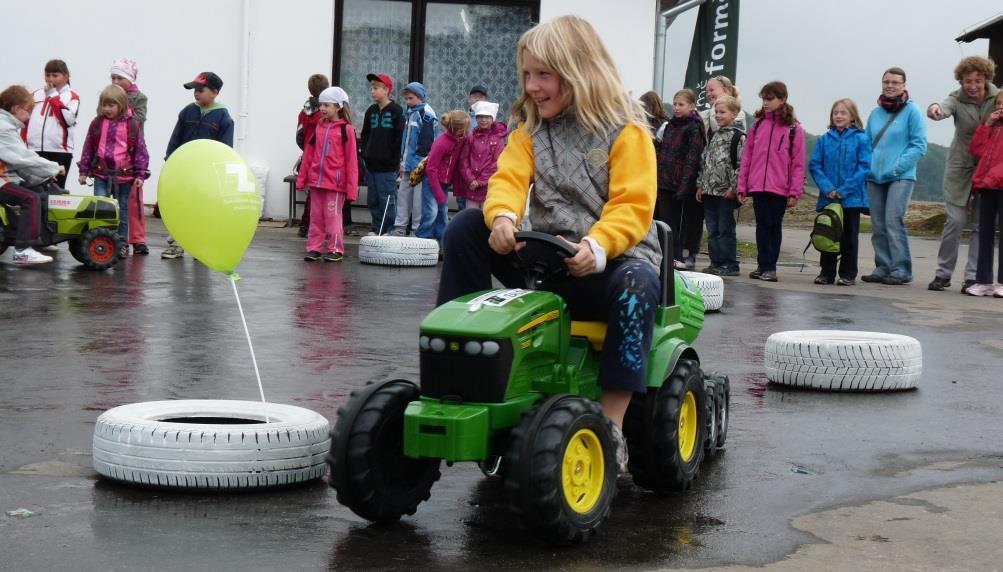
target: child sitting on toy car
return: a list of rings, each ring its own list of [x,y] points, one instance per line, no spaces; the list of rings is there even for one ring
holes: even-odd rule
[[[592,26],[577,16],[564,16],[540,25],[525,34],[516,47],[522,93],[512,110],[519,124],[499,158],[497,172],[490,178],[483,210],[462,210],[446,228],[444,239],[444,263],[438,295],[438,305],[468,293],[491,288],[492,274],[509,287],[524,284],[508,257],[519,248],[514,235],[525,214],[528,190],[533,185],[528,216],[533,230],[558,235],[578,251],[565,262],[574,280],[544,282],[542,287],[563,297],[574,320],[606,320],[608,327],[601,359],[599,382],[602,387],[602,410],[614,423],[618,465],[625,471],[627,452],[621,428],[633,392],[643,392],[659,286],[658,268],[662,256],[652,221],[656,196],[656,159],[642,109],[621,84],[615,65]]]
[[[26,188],[22,185],[36,184],[65,173],[64,168],[56,163],[45,159],[27,148],[20,134],[31,114],[34,103],[31,93],[23,86],[13,85],[0,93],[0,183],[0,204],[21,207],[18,219],[13,262],[20,265],[49,263],[53,259],[34,250],[31,245],[38,244],[42,207],[43,202],[47,200],[47,195]]]

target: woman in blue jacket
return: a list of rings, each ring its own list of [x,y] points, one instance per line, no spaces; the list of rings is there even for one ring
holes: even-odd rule
[[[916,179],[917,163],[927,150],[925,119],[923,113],[910,97],[906,87],[906,73],[901,68],[893,67],[885,71],[882,77],[882,92],[876,108],[871,112],[865,130],[871,139],[872,151],[871,171],[868,175],[868,193],[871,204],[872,242],[875,253],[875,268],[872,273],[861,277],[862,281],[902,286],[913,280],[911,257],[904,218]]]
[[[843,226],[839,253],[821,253],[820,261],[821,273],[814,279],[816,284],[836,284],[845,286],[854,285],[857,274],[858,241],[860,214],[869,214],[870,203],[866,186],[866,179],[869,172],[872,152],[870,138],[861,128],[862,123],[856,104],[850,99],[839,99],[831,107],[829,129],[816,143],[809,168],[811,175],[820,190],[816,210],[821,212],[829,203],[838,202],[843,206]]]

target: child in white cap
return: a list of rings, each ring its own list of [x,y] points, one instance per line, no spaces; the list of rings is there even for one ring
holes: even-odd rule
[[[466,200],[466,207],[481,209],[486,196],[488,179],[496,172],[499,155],[504,147],[508,132],[505,123],[496,121],[499,105],[488,101],[477,101],[472,106],[472,112],[475,116],[476,126],[468,136],[459,158],[459,169],[457,187],[453,193],[458,197],[463,196]]]
[[[318,97],[322,118],[317,124],[314,132],[306,134],[304,152],[296,185],[297,189],[309,189],[311,204],[310,226],[308,230],[305,261],[310,262],[340,262],[343,258],[345,250],[343,220],[343,211],[347,202],[358,199],[358,170],[356,134],[351,123],[351,113],[348,94],[341,87],[333,86],[322,91]],[[326,239],[328,253],[321,255]]]
[[[134,117],[138,121],[141,131],[144,127],[147,113],[147,96],[141,92],[136,82],[138,71],[136,61],[128,58],[121,58],[113,61],[110,71],[111,83],[119,86],[126,92],[128,101]],[[99,105],[98,116],[101,112]]]

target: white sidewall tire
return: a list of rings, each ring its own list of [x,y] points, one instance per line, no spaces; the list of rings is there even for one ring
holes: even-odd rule
[[[297,406],[247,401],[215,400],[176,400],[135,403],[111,409],[100,415],[95,425],[93,441],[93,466],[98,473],[108,478],[140,485],[180,489],[243,490],[271,488],[311,481],[322,477],[326,470],[325,458],[330,448],[329,422],[318,413]],[[181,423],[161,421],[179,418],[229,418],[255,420],[260,423],[226,424]]]
[[[704,273],[685,271],[679,271],[685,278],[698,287],[704,301],[705,311],[719,311],[723,304],[724,294],[724,280],[719,276]]]
[[[918,339],[902,335],[876,332],[826,330],[776,332],[767,339],[764,350],[764,363],[768,380],[783,385],[833,391],[891,391],[915,388],[922,375],[922,350]]]
[[[361,262],[368,264],[403,267],[415,267],[434,266],[438,263],[439,245],[435,240],[415,237],[381,236],[368,236],[361,239],[359,245],[359,258]]]

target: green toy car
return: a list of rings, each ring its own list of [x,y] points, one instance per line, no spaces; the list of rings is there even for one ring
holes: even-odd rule
[[[338,501],[362,517],[375,522],[392,522],[414,513],[440,475],[440,462],[478,462],[486,475],[503,479],[513,507],[528,528],[555,544],[567,544],[587,540],[609,514],[618,476],[611,425],[598,404],[601,389],[597,382],[601,349],[606,330],[605,322],[572,322],[562,299],[554,293],[530,289],[546,277],[567,269],[562,259],[575,253],[550,235],[517,232],[517,240],[539,245],[540,255],[521,266],[529,288],[496,290],[463,296],[434,309],[420,325],[420,387],[404,379],[371,384],[356,392],[338,412],[328,461]],[[700,294],[672,270],[672,256],[665,256],[661,270],[661,299],[655,318],[646,394],[634,394],[623,427],[629,450],[629,468],[636,484],[659,494],[685,490],[693,484],[704,456],[725,444],[730,386],[726,376],[704,375],[692,345],[704,322],[704,307]],[[671,231],[659,222],[658,229],[662,252],[671,252]]]
[[[50,245],[68,241],[70,254],[88,269],[103,270],[110,268],[118,262],[117,256],[120,240],[117,230],[119,225],[119,209],[117,201],[111,198],[82,195],[69,195],[51,183],[41,189],[48,193],[48,200],[43,205],[41,216],[44,222],[40,227],[39,238],[41,245]],[[6,204],[0,206],[0,255],[14,245],[17,219]]]

